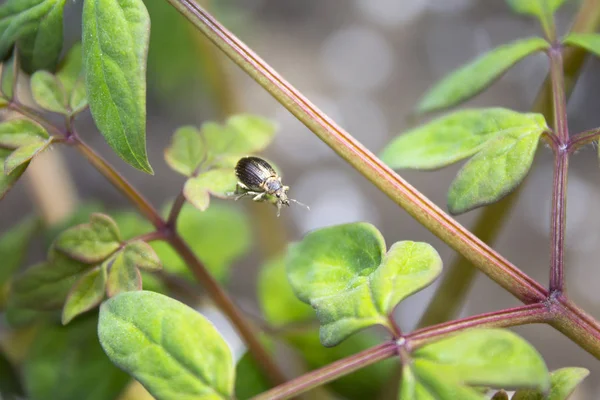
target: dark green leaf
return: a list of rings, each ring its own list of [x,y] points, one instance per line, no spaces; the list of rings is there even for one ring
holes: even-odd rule
[[[39,226],[38,220],[30,217],[24,220],[15,226],[11,228],[0,236],[0,264],[0,289],[12,275],[21,265],[25,257],[27,249],[31,240]]]
[[[234,379],[234,369],[231,351],[226,343],[212,324],[196,311],[173,299],[153,292],[142,291],[123,293],[103,303],[100,310],[98,334],[102,346],[109,357],[115,364],[135,377],[154,396],[162,400],[189,398],[199,398],[230,399],[233,393]]]
[[[9,149],[13,149],[49,138],[47,131],[41,126],[28,119],[13,119],[0,122],[0,146]]]
[[[525,114],[502,108],[490,108],[488,109],[471,109],[463,110],[441,117],[401,135],[390,143],[381,154],[381,159],[392,168],[397,169],[407,168],[429,170],[446,166],[476,154],[490,139],[513,132],[520,133],[539,129],[546,126],[544,118],[541,114]]]
[[[210,195],[221,198],[227,198],[229,193],[233,193],[237,184],[237,179],[233,169],[229,168],[223,169],[215,169],[207,171],[187,180],[184,186],[183,192],[187,201],[203,212],[209,207],[210,199]]]
[[[517,335],[507,330],[497,329],[472,329],[440,340],[417,349],[412,355],[414,359],[429,370],[435,371],[436,378],[442,376],[446,380],[457,383],[461,382],[469,385],[488,386],[499,388],[537,388],[543,391],[549,389],[550,381],[548,371],[540,354],[528,343]],[[420,367],[415,365],[415,374],[420,377]]]
[[[34,140],[18,148],[8,155],[4,161],[4,172],[6,175],[10,175],[21,166],[26,167],[31,160],[37,155],[46,149],[52,142],[53,138],[51,137],[46,140]]]
[[[62,49],[63,41],[63,13],[65,0],[45,0],[53,5],[42,18],[36,23],[34,31],[20,38],[18,42],[19,54],[21,59],[23,70],[30,74],[39,70],[45,70],[54,71],[57,64]]]
[[[287,259],[288,278],[297,296],[315,309],[321,326],[320,331],[321,341],[324,346],[334,346],[352,334],[364,328],[379,324],[391,328],[389,317],[396,305],[403,299],[429,285],[441,273],[442,262],[437,252],[429,244],[406,241],[394,243],[387,254],[384,239],[375,227],[366,223],[352,223],[320,229],[307,234],[300,243],[290,246]]]
[[[81,276],[72,288],[66,300],[62,314],[62,324],[66,325],[77,316],[90,310],[100,304],[104,297],[106,281],[106,268],[99,266],[90,270]]]
[[[544,123],[528,129],[510,131],[496,137],[487,142],[480,152],[464,165],[451,185],[448,194],[448,210],[454,215],[463,213],[478,207],[492,203],[501,199],[507,195],[521,183],[527,174],[532,164],[541,134],[548,129]]]
[[[185,126],[176,130],[172,138],[171,145],[165,151],[165,159],[168,165],[175,171],[188,177],[192,176],[203,159],[205,155],[205,147],[200,133],[195,127],[189,126]]]
[[[6,160],[10,155],[13,151],[2,149],[0,147],[0,200],[2,200],[17,180],[18,180],[25,170],[28,164],[23,165],[13,170],[9,175],[5,170],[5,164]]]
[[[491,84],[516,63],[525,57],[535,52],[550,47],[549,43],[540,38],[529,38],[516,41],[499,47],[481,56],[472,62],[455,71],[443,79],[429,90],[417,106],[417,112],[422,113],[432,112],[459,104],[474,96]]]
[[[24,396],[19,377],[16,370],[8,359],[7,359],[2,351],[0,351],[0,398],[4,400],[16,400]]]
[[[146,63],[150,24],[149,16],[142,0],[85,0],[83,12],[83,50],[85,79],[91,113],[99,129],[109,144],[118,155],[134,167],[148,173],[154,173],[147,159],[146,142]]]
[[[46,71],[37,71],[31,78],[31,87],[33,98],[38,105],[46,110],[58,113],[67,114],[67,99],[66,94],[59,80],[53,75]]]
[[[40,330],[24,363],[23,374],[26,391],[30,400],[72,400],[76,399],[95,400],[115,400],[130,380],[129,376],[113,365],[104,353],[99,345],[96,331],[97,321],[96,314],[79,318],[66,326],[47,326]]]
[[[87,263],[95,263],[102,262],[119,248],[121,244],[121,240],[119,230],[117,224],[108,216],[103,214],[95,213],[90,216],[90,223],[81,225],[71,228],[64,232],[56,239],[55,243],[56,249],[63,252],[69,256]]]
[[[544,393],[537,390],[526,389],[517,391],[512,398],[514,400],[567,400],[579,384],[589,375],[589,371],[585,368],[569,367],[553,371],[550,376],[550,381],[551,385],[549,393]]]
[[[131,291],[138,291],[142,289],[142,278],[139,270],[129,257],[127,255],[125,251],[120,251],[114,256],[113,261],[108,263],[110,265],[106,287],[107,294],[109,297],[113,297],[121,293]]]

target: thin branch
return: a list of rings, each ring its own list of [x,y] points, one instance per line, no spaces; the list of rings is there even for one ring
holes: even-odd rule
[[[147,243],[154,241],[162,241],[166,240],[168,236],[166,235],[164,231],[160,231],[156,230],[158,231],[154,231],[139,235],[126,241],[126,243],[131,243],[137,241],[143,241]]]
[[[560,292],[564,292],[564,264],[565,242],[566,218],[567,186],[568,164],[568,154],[564,148],[560,148],[555,154],[552,199],[551,222],[551,247],[550,270],[550,278],[549,289],[551,293],[556,291]]]
[[[342,129],[306,99],[294,88],[230,32],[217,22],[213,17],[191,0],[167,0],[205,34],[234,61],[260,84],[322,140],[381,190],[402,207],[413,217],[479,268],[491,278],[525,303],[539,302],[548,296],[544,287],[518,269],[449,216],[384,164],[372,153]]]
[[[167,221],[167,225],[171,228],[175,230],[176,228],[177,219],[186,201],[183,190],[178,194],[171,208]]]
[[[40,114],[38,112],[15,100],[14,100],[8,104],[6,108],[16,112],[37,123],[42,126],[55,136],[57,139],[66,137],[66,133],[48,121]]]
[[[600,128],[596,128],[594,129],[582,132],[570,138],[567,148],[567,153],[572,154],[584,146],[589,144],[599,139],[600,137]]]
[[[390,341],[337,361],[326,366],[303,375],[284,384],[276,387],[253,398],[253,400],[275,400],[286,399],[298,395],[316,387],[323,385],[340,377],[372,364],[397,355],[397,345],[395,341]]]
[[[552,314],[545,303],[537,303],[488,313],[448,322],[417,330],[405,336],[408,348],[412,350],[432,341],[438,340],[442,337],[462,330],[477,327],[481,328],[486,327],[501,328],[528,324],[549,322],[552,318]]]

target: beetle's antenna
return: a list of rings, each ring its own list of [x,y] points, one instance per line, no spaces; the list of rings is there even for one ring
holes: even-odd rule
[[[299,205],[304,207],[308,210],[310,210],[310,207],[309,206],[302,203],[294,199],[292,199],[290,198],[289,200]]]

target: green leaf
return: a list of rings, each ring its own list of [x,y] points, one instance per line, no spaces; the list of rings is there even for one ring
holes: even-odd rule
[[[0,123],[0,146],[9,149],[13,149],[49,138],[47,131],[41,126],[28,119],[18,119],[7,120]]]
[[[67,100],[65,92],[58,78],[46,71],[38,71],[31,76],[31,87],[33,98],[38,105],[44,109],[58,113],[67,114]]]
[[[161,400],[179,399],[230,399],[233,393],[234,379],[234,366],[231,352],[227,344],[211,323],[193,309],[173,299],[153,292],[142,291],[123,293],[103,303],[100,309],[98,332],[100,342],[106,353],[115,364],[135,377],[152,395]]]
[[[146,270],[159,270],[161,267],[161,262],[154,250],[149,244],[140,240],[136,240],[127,244],[123,250],[124,257],[128,260],[127,262],[138,268]]]
[[[187,180],[184,186],[183,192],[186,200],[203,212],[208,208],[210,201],[210,195],[221,198],[227,198],[229,193],[234,192],[237,184],[237,179],[232,168],[226,168],[222,169],[215,169],[205,172]]]
[[[17,75],[19,70],[18,61],[18,57],[16,57],[16,50],[10,59],[2,64],[2,70],[0,86],[0,90],[5,100],[13,98],[13,93]],[[0,18],[2,18],[1,15],[2,8],[0,6]]]
[[[109,216],[99,213],[95,213],[90,216],[90,222],[71,228],[64,232],[56,239],[55,244],[56,249],[66,254],[70,257],[88,263],[96,263],[101,262],[118,250],[121,244],[121,240],[119,230],[116,224]]]
[[[100,304],[104,297],[106,281],[106,268],[99,266],[88,271],[75,283],[67,297],[62,314],[62,324],[66,325],[77,316],[90,310]]]
[[[466,400],[486,400],[487,397],[470,388],[453,381],[448,377],[442,374],[436,369],[436,365],[426,360],[420,359],[414,361],[413,368],[416,376],[419,381],[415,388],[418,400],[422,398],[440,400],[453,400],[457,399]]]
[[[113,297],[121,293],[131,291],[138,291],[142,290],[142,278],[139,270],[124,250],[117,253],[109,264],[109,269],[108,278],[106,286],[107,296]]]
[[[441,273],[442,263],[437,252],[429,244],[406,241],[395,243],[386,255],[384,239],[375,227],[366,223],[352,223],[320,229],[310,233],[299,243],[290,246],[287,261],[288,278],[297,296],[315,309],[321,326],[320,333],[322,344],[327,347],[334,346],[357,331],[373,325],[380,324],[391,329],[389,317],[396,305],[403,299],[429,285]]]
[[[301,301],[295,296],[286,275],[286,269],[283,257],[278,257],[268,262],[261,270],[258,280],[258,296],[263,315],[269,324],[276,327],[284,325],[312,320],[315,316],[313,309],[309,306]]]
[[[526,132],[546,126],[544,118],[541,114],[525,114],[502,108],[489,108],[487,109],[471,109],[461,110],[436,119],[424,125],[411,130],[394,139],[382,152],[380,158],[393,169],[409,168],[414,169],[431,170],[446,166],[476,154],[492,138],[514,132]]]
[[[15,368],[8,359],[7,359],[2,351],[0,351],[0,398],[4,400],[16,400],[24,397],[23,389],[21,386],[20,379]]]
[[[30,400],[69,400],[73,399],[98,400],[113,400],[117,398],[130,380],[129,376],[112,364],[99,345],[96,331],[97,327],[97,314],[80,317],[66,326],[54,325],[46,326],[40,329],[27,356],[23,366],[23,375],[26,391]]]
[[[34,31],[27,35],[22,37],[18,42],[19,54],[21,59],[23,70],[30,74],[39,70],[45,70],[54,71],[57,64],[62,49],[63,41],[63,15],[65,0],[45,0],[53,5],[36,25]]]
[[[461,103],[476,95],[490,85],[516,63],[525,57],[537,51],[549,48],[549,43],[540,38],[529,38],[516,41],[496,48],[450,74],[430,89],[421,100],[417,107],[418,113],[427,113],[447,108]]]
[[[550,375],[550,389],[548,394],[537,390],[526,389],[517,391],[512,398],[514,400],[567,400],[576,388],[589,374],[589,370],[583,368],[569,367],[553,371]]]
[[[146,143],[146,61],[148,46],[150,23],[149,17],[142,0],[85,0],[83,12],[83,50],[85,78],[90,109],[95,122],[108,143],[119,156],[134,167],[148,173],[154,174],[147,158]]]
[[[575,46],[580,47],[584,49],[598,57],[600,57],[600,34],[594,33],[570,33],[564,38],[563,43],[565,45]]]
[[[507,0],[507,2],[514,12],[526,15],[537,17],[540,21],[543,27],[548,31],[553,24],[553,15],[562,5],[567,0]]]
[[[30,217],[25,219],[4,233],[0,237],[0,260],[2,260],[0,264],[0,289],[12,275],[21,265],[25,257],[29,245],[39,226],[39,221],[35,218]]]
[[[64,302],[71,288],[90,266],[69,258],[57,252],[51,252],[51,256],[49,261],[31,267],[15,277],[11,286],[8,302],[14,307],[25,308],[29,308],[33,310],[49,310],[62,308]]]
[[[4,173],[9,175],[22,166],[26,167],[31,160],[37,155],[46,149],[52,142],[52,136],[48,140],[35,140],[16,149],[4,160]]]
[[[250,352],[246,351],[243,356],[239,359],[236,365],[235,375],[236,379],[235,384],[235,398],[238,400],[244,400],[252,398],[257,395],[268,390],[273,387],[267,376],[263,372],[263,370],[260,365],[254,358]],[[268,340],[264,337],[261,337],[261,341],[267,350],[271,353],[273,353],[273,345],[272,341]]]
[[[56,75],[63,87],[68,99],[68,104],[71,114],[75,114],[84,109],[87,105],[87,97],[85,85],[85,77],[83,73],[83,61],[81,44],[77,42],[71,49],[65,58],[62,62]]]
[[[191,177],[194,173],[202,161],[205,155],[205,147],[200,133],[195,127],[189,126],[185,126],[176,130],[172,138],[171,145],[165,151],[165,160],[170,167],[177,172],[186,176]]]
[[[511,131],[492,139],[482,148],[480,152],[464,165],[451,185],[448,194],[448,208],[451,214],[456,215],[499,200],[506,196],[520,184],[527,174],[532,164],[541,134],[548,128],[544,125],[537,126],[527,130]]]
[[[0,148],[0,200],[2,200],[15,183],[20,177],[24,172],[28,164],[22,165],[13,170],[10,175],[6,172],[5,168],[5,164],[6,160],[10,155],[12,151],[3,149]]]
[[[435,372],[436,378],[442,376],[446,379],[455,382],[478,386],[489,386],[499,388],[536,388],[544,391],[549,388],[550,382],[548,371],[540,354],[526,341],[514,333],[507,330],[497,329],[472,329],[440,340],[417,349],[412,355],[415,361]],[[417,376],[421,375],[418,364],[414,370]]]
[[[190,246],[196,256],[201,260],[212,275],[221,282],[225,281],[228,277],[231,266],[249,251],[251,242],[250,220],[246,214],[229,205],[215,204],[202,213],[190,205],[185,204],[177,221],[177,228],[182,237]],[[155,249],[166,271],[188,277],[190,281],[194,279],[186,264],[168,244],[163,242],[154,242],[150,245]],[[199,234],[199,232],[210,232],[210,234]]]

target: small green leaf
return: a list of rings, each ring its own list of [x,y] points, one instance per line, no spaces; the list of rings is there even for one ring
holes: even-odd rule
[[[83,60],[81,43],[74,44],[60,64],[56,76],[67,94],[73,93],[76,83],[80,80],[83,75]]]
[[[13,98],[13,93],[17,75],[19,71],[18,61],[18,57],[16,57],[16,51],[14,51],[12,57],[7,61],[2,64],[2,70],[0,86],[0,90],[5,100],[9,100]],[[0,8],[0,19],[2,14],[1,15],[2,8]]]
[[[62,49],[63,41],[63,13],[65,4],[65,0],[45,0],[51,2],[52,6],[36,25],[34,31],[27,35],[20,38],[18,42],[19,53],[24,71],[30,74],[39,70],[45,70],[54,71],[57,64]]]
[[[77,81],[70,98],[69,103],[69,107],[71,111],[71,114],[75,114],[80,112],[88,106],[88,102],[87,97],[85,85],[85,81],[82,77],[81,79]]]
[[[532,164],[541,134],[547,129],[544,123],[526,130],[511,131],[491,139],[471,160],[464,165],[451,185],[448,194],[448,208],[451,214],[457,215],[502,199],[518,186],[526,176]]]
[[[570,33],[564,38],[563,43],[564,45],[568,45],[580,47],[584,49],[598,57],[600,57],[600,34],[594,33]]]
[[[58,113],[67,114],[67,100],[65,92],[59,80],[53,75],[46,71],[38,71],[31,76],[31,87],[33,98],[38,105],[46,110]]]
[[[194,173],[202,161],[205,155],[205,147],[199,131],[195,128],[191,126],[185,126],[176,130],[174,134],[170,145],[165,151],[165,160],[170,167],[177,172],[186,176],[191,177]]]
[[[15,277],[12,283],[9,295],[9,301],[13,307],[28,308],[35,310],[48,310],[61,308],[72,286],[86,270],[90,266],[69,258],[57,252],[51,252],[50,260],[44,263],[31,267]]]
[[[44,150],[52,143],[52,136],[48,140],[35,140],[16,149],[4,160],[4,173],[8,175],[12,174],[17,169],[22,166],[26,166],[33,158]]]
[[[115,367],[104,353],[98,341],[97,330],[97,313],[76,319],[66,326],[56,325],[47,325],[39,329],[32,346],[23,364],[23,378],[28,400],[69,400],[73,399],[90,400],[112,400],[117,399],[131,378],[124,372]]]
[[[120,157],[134,167],[148,173],[154,174],[148,161],[146,146],[146,63],[150,24],[149,16],[142,0],[85,0],[83,11],[83,50],[85,77],[90,109],[97,126],[109,144]]]
[[[106,288],[107,296],[113,297],[121,293],[131,291],[138,291],[142,290],[142,278],[139,270],[125,251],[120,251],[113,257],[112,262],[108,262],[109,266],[109,270]]]
[[[227,344],[210,322],[194,310],[175,300],[157,293],[143,291],[123,293],[103,303],[100,309],[98,332],[100,342],[106,353],[115,364],[135,377],[152,395],[161,400],[202,398],[211,399],[230,399],[233,393],[234,379],[234,366],[231,352]]]
[[[10,175],[6,173],[5,168],[5,163],[6,159],[11,155],[11,150],[0,149],[0,200],[2,200],[17,180],[18,180],[25,170],[27,166],[27,164],[19,166],[11,172]]]
[[[234,192],[237,183],[237,179],[233,170],[229,168],[217,169],[210,170],[187,180],[184,186],[183,192],[186,200],[203,212],[208,208],[210,200],[210,195],[222,198],[227,198],[229,193]]]
[[[431,170],[446,166],[476,154],[492,138],[514,132],[525,132],[538,129],[542,126],[546,126],[544,118],[541,114],[525,114],[502,108],[491,108],[487,109],[471,109],[461,110],[436,119],[424,125],[406,132],[394,140],[381,152],[381,160],[394,169],[410,168],[414,169]]]
[[[118,250],[121,244],[121,240],[119,230],[116,224],[109,216],[99,213],[95,213],[90,216],[90,223],[84,224],[71,228],[64,232],[56,239],[55,243],[56,249],[75,259],[88,263],[97,263],[101,262]]]
[[[567,0],[507,0],[508,4],[514,12],[526,15],[537,17],[546,31],[549,31],[551,26],[553,26],[553,15],[562,5]]]
[[[39,226],[38,219],[29,217],[25,219],[4,233],[0,237],[0,260],[2,260],[0,264],[0,288],[4,285],[11,276],[21,265],[25,257],[27,249]]]
[[[90,310],[100,304],[104,297],[106,281],[106,268],[99,266],[88,271],[75,283],[67,297],[62,314],[62,324],[66,325],[77,316]]]
[[[499,47],[481,56],[472,62],[451,73],[430,89],[417,106],[417,111],[422,114],[443,109],[460,104],[474,96],[491,84],[516,63],[525,57],[537,51],[549,48],[549,43],[540,38],[529,38],[516,41]]]
[[[540,391],[528,389],[520,390],[515,393],[512,399],[515,400],[567,400],[576,388],[589,374],[589,370],[583,368],[569,367],[553,371],[550,375],[550,389],[548,393],[544,393]]]
[[[381,324],[391,329],[389,317],[396,305],[403,299],[429,285],[441,271],[442,263],[438,254],[429,244],[406,241],[395,243],[386,255],[384,239],[375,227],[366,223],[353,223],[324,228],[310,233],[300,242],[289,247],[287,262],[288,279],[296,294],[300,299],[315,308],[321,326],[320,331],[321,341],[325,347],[334,346],[355,332],[372,325]]]
[[[123,250],[124,255],[128,262],[138,268],[146,270],[159,270],[161,267],[161,263],[153,248],[148,243],[138,240],[127,244]]]
[[[41,126],[28,119],[13,119],[0,122],[0,146],[9,149],[13,149],[49,138],[47,131]]]
[[[507,330],[497,329],[471,329],[463,332],[424,346],[414,351],[412,357],[423,365],[429,365],[436,375],[454,382],[463,382],[468,385],[483,386],[489,386],[499,388],[535,388],[545,391],[549,388],[550,382],[548,371],[542,357],[532,346],[519,336]],[[415,368],[415,374],[419,376],[419,368]]]

